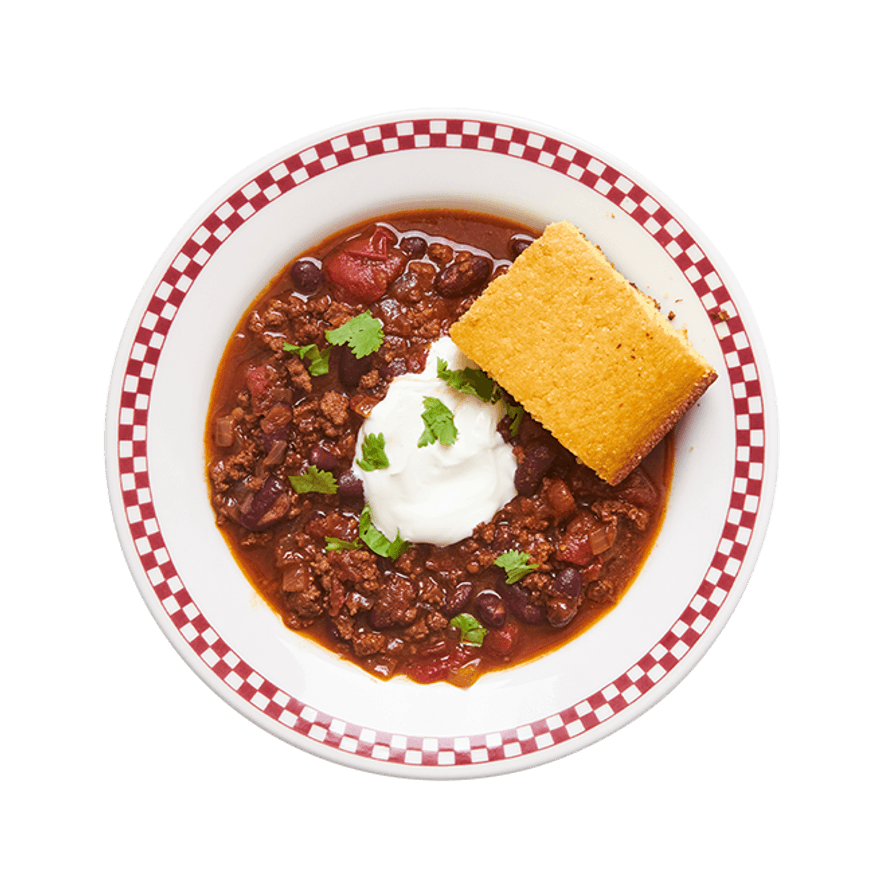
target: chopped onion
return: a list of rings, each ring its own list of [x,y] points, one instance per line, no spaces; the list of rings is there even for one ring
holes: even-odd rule
[[[598,555],[606,551],[613,545],[616,538],[617,527],[615,521],[613,521],[591,530],[589,533],[589,543],[591,551],[594,555]]]

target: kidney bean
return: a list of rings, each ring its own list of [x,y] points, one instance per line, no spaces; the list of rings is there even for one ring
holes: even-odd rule
[[[463,611],[469,600],[473,592],[473,584],[467,581],[463,581],[458,584],[448,593],[443,606],[443,612],[448,617],[452,617]]]
[[[488,627],[499,629],[505,625],[507,617],[506,610],[502,599],[498,594],[493,591],[484,591],[477,596],[476,604],[477,617]]]
[[[492,270],[492,264],[487,258],[466,253],[462,258],[448,265],[440,272],[435,281],[435,288],[440,295],[446,297],[458,297],[484,283],[488,280]]]
[[[504,583],[499,589],[507,607],[513,615],[524,622],[533,624],[541,622],[544,616],[542,607],[531,602],[529,592],[519,584],[508,584]]]
[[[373,358],[371,354],[359,359],[347,345],[339,349],[338,371],[341,383],[348,388],[356,388],[363,376],[372,369]]]
[[[291,502],[286,492],[286,486],[279,476],[273,475],[266,479],[261,487],[252,497],[249,503],[245,501],[240,509],[239,522],[245,528],[252,531],[258,531],[269,527],[277,522],[286,514]]]
[[[546,444],[538,444],[527,451],[525,458],[518,464],[515,474],[514,483],[517,490],[521,495],[528,496],[534,495],[538,489],[542,479],[553,463],[556,453],[556,449]]]
[[[310,260],[303,259],[295,262],[290,271],[290,276],[296,290],[303,293],[314,293],[319,289],[323,282],[323,273],[319,264]]]
[[[576,601],[580,599],[582,592],[582,580],[580,572],[575,567],[566,567],[557,573],[549,589],[554,595],[567,598]]]
[[[383,326],[386,339],[397,337],[409,338],[413,333],[414,327],[412,315],[403,307],[399,301],[391,297],[386,297],[376,304],[372,310],[373,317],[380,321]]]
[[[337,457],[328,451],[319,446],[315,446],[311,451],[309,457],[310,463],[315,465],[318,469],[326,471],[335,471],[339,466],[339,461]]]
[[[421,299],[423,292],[417,276],[407,270],[395,280],[389,287],[388,294],[399,301],[406,302],[417,302]]]
[[[362,481],[350,470],[345,470],[337,479],[337,494],[343,499],[349,501],[354,501],[363,500],[364,496],[364,489]]]
[[[513,236],[512,236],[509,242],[509,250],[511,258],[515,260],[523,251],[533,243],[534,239],[530,236],[523,234],[518,234]]]
[[[410,235],[402,238],[398,245],[399,248],[403,253],[412,258],[421,258],[426,253],[427,247],[427,241],[420,236]]]
[[[573,620],[577,612],[578,603],[570,599],[563,597],[554,597],[547,602],[546,609],[546,617],[549,624],[556,628],[564,627]]]
[[[399,302],[406,303],[416,303],[421,301],[428,291],[432,289],[437,270],[433,264],[427,262],[413,261],[408,266],[407,270],[401,275],[389,286],[388,294]]]

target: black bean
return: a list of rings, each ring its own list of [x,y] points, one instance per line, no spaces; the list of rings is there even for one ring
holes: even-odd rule
[[[362,378],[372,367],[373,359],[371,354],[358,359],[348,346],[340,348],[339,361],[339,377],[342,384],[349,388],[356,388]]]
[[[509,244],[509,250],[511,258],[515,260],[523,251],[533,243],[534,239],[530,236],[522,234],[518,234],[511,237]]]
[[[448,617],[453,617],[458,614],[464,609],[471,597],[473,590],[473,584],[467,581],[463,581],[458,584],[450,591],[448,591],[443,607],[444,614]]]
[[[506,622],[506,610],[503,601],[499,595],[493,591],[484,591],[477,596],[476,604],[477,617],[487,626],[493,628],[502,628]]]
[[[364,496],[364,490],[362,481],[350,470],[345,470],[337,479],[337,494],[343,499],[352,501],[355,500],[362,500]]]
[[[538,489],[542,479],[553,463],[557,451],[554,447],[544,444],[538,444],[527,451],[525,458],[518,464],[515,474],[515,488],[521,495],[528,496],[534,495]]]
[[[488,280],[492,270],[492,264],[486,257],[467,254],[462,258],[448,265],[440,272],[435,281],[435,288],[440,295],[446,297],[458,297],[484,283]]]
[[[326,471],[335,471],[339,466],[339,461],[337,457],[320,446],[316,446],[311,451],[309,457],[310,463],[315,465],[318,469]]]
[[[401,251],[409,257],[419,259],[426,253],[427,247],[427,241],[420,236],[410,235],[402,238],[398,246]]]
[[[297,291],[304,293],[314,293],[320,288],[323,282],[323,272],[318,264],[310,260],[303,259],[297,261],[292,267],[290,271],[290,277]]]
[[[582,592],[582,580],[581,575],[577,568],[572,567],[568,567],[559,571],[549,589],[555,595],[573,600],[580,599]]]

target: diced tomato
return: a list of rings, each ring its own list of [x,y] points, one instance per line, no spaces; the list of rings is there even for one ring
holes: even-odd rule
[[[405,255],[389,245],[393,234],[380,226],[372,234],[355,240],[325,261],[324,270],[330,280],[340,288],[340,298],[351,304],[372,304],[384,295],[390,283],[402,272],[406,262]]]
[[[255,366],[251,365],[247,369],[245,380],[248,390],[253,397],[257,398],[265,393],[273,377],[272,372],[267,365]]]
[[[558,545],[556,555],[558,560],[581,566],[587,565],[593,558],[593,554],[590,548],[589,538],[586,535],[581,537],[574,537],[565,539]]]
[[[518,626],[512,621],[507,623],[504,627],[497,629],[489,629],[486,634],[483,641],[483,648],[491,653],[502,657],[510,654],[515,647],[518,639],[519,631]]]
[[[357,239],[346,249],[351,255],[368,259],[383,260],[389,256],[389,244],[394,235],[388,230],[379,225],[370,236]]]
[[[557,547],[556,556],[558,560],[581,566],[585,565],[593,559],[594,554],[591,548],[589,537],[591,532],[597,525],[596,519],[589,512],[583,511],[574,517],[568,525]]]
[[[452,672],[461,669],[476,658],[475,648],[460,643],[449,653],[441,657],[411,664],[407,670],[407,676],[417,683],[424,684],[445,680],[449,677]]]

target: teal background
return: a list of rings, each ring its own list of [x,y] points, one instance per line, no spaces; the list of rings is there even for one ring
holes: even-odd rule
[[[7,4],[2,27],[4,338],[3,352],[4,592],[3,857],[10,877],[128,878],[380,874],[385,877],[584,875],[623,877],[859,877],[876,871],[869,834],[876,826],[877,570],[870,552],[876,542],[876,397],[877,110],[876,17],[862,3],[577,3],[508,4],[375,2],[355,7],[290,3],[84,3]],[[758,318],[774,369],[782,419],[782,468],[773,523],[757,572],[730,625],[693,674],[657,708],[610,739],[559,763],[502,779],[444,785],[390,780],[341,769],[284,746],[236,715],[185,668],[146,612],[118,550],[105,494],[101,443],[104,397],[116,344],[134,297],[171,235],[217,186],[249,162],[302,135],[373,112],[420,106],[467,106],[507,111],[550,123],[595,143],[636,168],[671,196],[707,233],[735,271]]]

